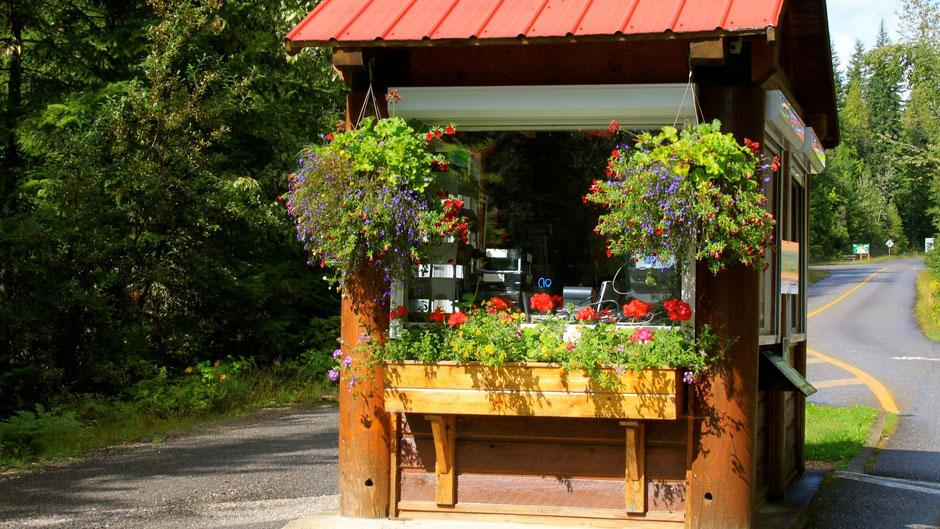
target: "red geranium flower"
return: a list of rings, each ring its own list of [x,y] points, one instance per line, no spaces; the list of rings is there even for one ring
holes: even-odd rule
[[[449,135],[452,135],[456,133],[456,130],[451,126],[447,126],[444,132]]]
[[[623,309],[625,316],[636,319],[645,317],[648,313],[649,307],[646,303],[637,299],[633,299],[630,303],[624,305]]]
[[[491,301],[491,306],[497,310],[506,310],[509,306],[505,301],[498,297],[494,297]]]
[[[610,123],[609,128],[609,132],[612,134],[617,132],[620,127],[620,123],[616,120],[612,120]]]
[[[653,337],[653,333],[647,329],[642,328],[636,330],[629,338],[630,341],[637,343],[645,343],[650,341]]]
[[[595,319],[596,315],[595,310],[591,307],[584,307],[577,312],[576,319],[578,320],[587,321],[591,321]]]
[[[408,311],[405,306],[399,306],[398,308],[390,312],[390,320],[395,320],[396,318],[400,318],[404,316]]]
[[[462,312],[458,312],[451,314],[447,321],[447,324],[452,327],[459,328],[461,325],[469,320],[468,316]]]
[[[441,137],[443,134],[441,130],[440,129],[436,129],[438,130],[433,131],[434,136],[437,137]]]
[[[556,295],[551,295],[551,299],[554,305],[554,308],[559,309],[563,308],[565,303],[562,295]]]
[[[744,141],[745,145],[749,148],[752,154],[757,154],[759,150],[760,146],[759,142],[756,142],[751,140],[745,137]]]
[[[549,294],[543,293],[534,294],[530,299],[530,306],[534,309],[543,312],[550,312],[554,307],[554,303]]]
[[[669,313],[670,321],[688,321],[691,317],[691,309],[689,304],[683,301],[675,299],[664,302],[664,307]]]
[[[776,172],[780,167],[780,158],[776,155],[773,160],[772,171]]]
[[[429,141],[433,140],[434,139],[434,135],[432,132],[428,132],[426,135],[426,140]]]
[[[437,308],[436,310],[429,315],[429,322],[444,322],[446,317],[444,313],[441,308]]]

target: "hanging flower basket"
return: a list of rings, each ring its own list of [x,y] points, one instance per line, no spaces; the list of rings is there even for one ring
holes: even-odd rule
[[[429,249],[446,237],[464,237],[469,229],[461,211],[464,204],[455,197],[441,193],[431,194],[429,188],[438,176],[449,168],[446,159],[429,151],[429,144],[436,139],[457,132],[451,126],[418,133],[399,117],[376,120],[368,116],[360,122],[359,128],[323,135],[324,143],[310,146],[301,153],[298,170],[289,176],[290,189],[284,199],[287,210],[295,219],[298,240],[303,243],[311,257],[310,262],[329,269],[326,279],[342,288],[352,272],[366,265],[377,269],[385,280],[405,279],[411,266],[426,257]]]
[[[760,268],[765,267],[764,250],[772,240],[773,217],[764,207],[766,199],[762,192],[763,184],[771,179],[766,170],[777,170],[779,159],[768,163],[760,155],[759,144],[745,139],[745,145],[739,144],[731,134],[721,134],[718,120],[680,130],[665,126],[657,136],[646,133],[638,135],[634,147],[624,145],[613,151],[609,159],[606,180],[595,180],[584,200],[602,206],[603,212],[594,231],[608,238],[608,255],[639,259],[645,256],[667,255],[676,257],[681,264],[687,255],[705,263],[714,274],[733,262]]]

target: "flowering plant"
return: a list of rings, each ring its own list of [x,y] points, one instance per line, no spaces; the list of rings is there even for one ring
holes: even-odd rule
[[[445,158],[428,150],[429,141],[455,132],[452,126],[417,134],[403,119],[395,117],[378,120],[368,117],[361,121],[359,128],[324,136],[326,144],[311,146],[304,150],[299,160],[300,168],[289,176],[290,189],[284,198],[287,210],[295,219],[298,238],[312,256],[311,261],[334,270],[326,279],[342,288],[347,277],[357,267],[368,264],[379,269],[385,280],[406,278],[411,265],[420,262],[428,249],[446,237],[465,238],[468,230],[467,221],[461,214],[463,202],[438,190],[437,196],[428,192],[436,177],[448,168]]]
[[[373,357],[376,361],[416,360],[425,363],[433,363],[442,361],[473,362],[496,366],[509,362],[544,362],[559,363],[565,370],[583,369],[599,382],[609,387],[615,382],[601,370],[601,366],[614,366],[618,371],[665,367],[685,369],[685,382],[692,383],[709,365],[718,340],[706,327],[700,330],[696,340],[686,330],[675,326],[655,329],[606,323],[601,315],[592,309],[581,309],[576,326],[563,314],[550,313],[533,325],[524,325],[524,314],[516,312],[501,299],[495,298],[479,307],[447,316],[442,313],[432,313],[429,326],[404,328],[397,338],[374,350]],[[663,309],[681,316],[672,321],[680,321],[686,314],[679,309],[690,307],[677,299],[666,303],[673,307]],[[536,306],[542,298],[530,300],[530,306]],[[652,311],[647,303],[643,306]]]
[[[731,134],[721,134],[718,120],[679,131],[665,126],[659,134],[643,133],[637,136],[635,149],[624,145],[613,151],[608,161],[607,180],[595,180],[584,201],[598,204],[607,210],[599,218],[595,232],[608,238],[608,256],[617,255],[636,259],[640,256],[662,254],[675,256],[680,261],[690,254],[706,264],[713,274],[734,261],[763,269],[765,248],[772,240],[773,217],[764,208],[763,182],[770,180],[762,174],[769,168],[777,169],[778,159],[770,163],[761,157],[758,143],[745,140],[745,145],[739,144]]]

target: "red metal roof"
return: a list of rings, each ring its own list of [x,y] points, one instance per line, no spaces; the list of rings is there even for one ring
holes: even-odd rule
[[[686,33],[759,29],[777,25],[784,0],[323,0],[304,20],[288,33],[287,40],[296,45],[376,45],[436,40],[542,38],[547,37],[636,35],[668,32]]]

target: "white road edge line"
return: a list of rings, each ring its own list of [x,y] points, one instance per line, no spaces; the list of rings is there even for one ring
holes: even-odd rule
[[[940,484],[920,481],[869,475],[843,471],[837,471],[833,473],[833,478],[839,478],[850,479],[882,486],[919,492],[929,494],[940,495]]]
[[[890,357],[894,360],[913,360],[936,361],[940,361],[940,358],[932,358],[917,356],[911,357],[913,356],[901,356],[899,357]]]

